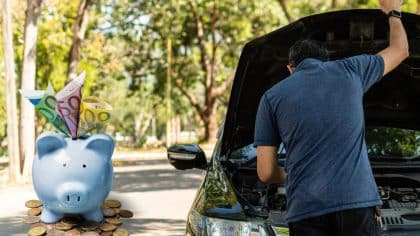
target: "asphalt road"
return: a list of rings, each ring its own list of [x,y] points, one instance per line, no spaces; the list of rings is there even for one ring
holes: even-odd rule
[[[119,163],[115,163],[114,173],[115,171],[113,189],[108,198],[119,199],[122,203],[122,208],[130,210],[134,212],[134,217],[130,219],[123,219],[123,224],[121,227],[128,229],[131,235],[184,235],[185,222],[188,211],[193,200],[197,189],[203,177],[203,171],[199,170],[195,170],[179,171],[170,166],[165,159],[154,160],[148,160]],[[25,200],[36,199],[36,196],[31,185],[25,186],[16,186],[2,187],[0,190],[0,236],[7,235],[26,235],[29,228],[29,226],[22,223],[22,219],[27,209],[24,205]]]

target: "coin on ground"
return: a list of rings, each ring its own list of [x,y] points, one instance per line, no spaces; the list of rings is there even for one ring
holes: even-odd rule
[[[81,229],[85,231],[92,231],[98,228],[99,228],[99,224],[97,222],[91,221],[83,221],[81,225]]]
[[[25,206],[29,208],[36,208],[42,206],[42,205],[41,201],[37,200],[29,200],[25,202]]]
[[[81,219],[76,217],[63,217],[65,218],[61,219],[61,222],[73,225],[73,226],[78,225],[81,221]]]
[[[101,225],[100,228],[101,230],[106,231],[112,231],[116,229],[118,227],[112,224],[106,223],[105,223]]]
[[[28,233],[29,236],[40,236],[45,234],[46,232],[46,228],[42,226],[38,226],[38,227],[31,228]]]
[[[113,209],[117,215],[118,214],[120,213],[120,208],[113,208]]]
[[[80,235],[83,236],[99,236],[101,235],[96,232],[92,231],[86,231],[88,232],[84,232]]]
[[[23,222],[27,224],[31,224],[40,222],[40,217],[38,216],[27,216],[23,218]]]
[[[113,232],[109,231],[110,232],[103,231],[105,232],[101,232],[100,235],[101,236],[112,236],[113,234]]]
[[[64,231],[56,229],[51,229],[47,230],[47,235],[50,236],[68,236],[68,234]]]
[[[120,201],[112,199],[108,199],[110,200],[106,200],[104,203],[105,205],[110,207],[115,208],[121,207],[121,205]]]
[[[72,226],[74,225],[66,223],[62,222],[59,222],[55,224],[54,227],[59,230],[69,230],[74,227]]]
[[[104,208],[106,209],[102,209],[103,215],[106,217],[112,217],[116,215],[116,214],[113,208]]]
[[[43,223],[39,222],[37,223],[30,224],[30,228],[39,227],[40,226],[44,226],[45,228],[45,225]]]
[[[123,228],[118,228],[120,229],[116,229],[113,233],[113,236],[127,236],[129,235],[128,230],[127,230]]]
[[[133,217],[133,213],[131,211],[122,209],[122,211],[121,209],[119,215],[124,218],[129,218]]]
[[[66,232],[68,236],[80,236],[81,234],[80,230],[76,229],[71,229],[73,230],[70,230]]]
[[[105,219],[106,222],[111,224],[116,225],[118,226],[122,224],[122,221],[120,219],[114,218],[109,218]]]
[[[41,214],[42,209],[39,207],[35,208],[32,208],[27,211],[27,215],[32,216],[37,216]]]

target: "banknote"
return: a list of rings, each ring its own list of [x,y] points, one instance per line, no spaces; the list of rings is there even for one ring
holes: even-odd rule
[[[21,94],[30,101],[41,114],[48,119],[48,120],[54,127],[65,135],[69,135],[69,132],[65,123],[63,119],[59,115],[56,111],[56,100],[54,96],[54,91],[50,88],[45,91],[39,90],[25,90],[21,91]]]
[[[86,73],[82,72],[77,78],[73,80],[69,83],[61,90],[56,94],[56,98],[57,102],[56,110],[63,120],[64,120],[67,127],[70,132],[72,138],[77,140],[78,134],[78,129],[80,109],[81,96],[82,96],[81,90],[84,84]]]
[[[112,107],[107,103],[103,101],[96,97],[87,97],[82,99],[81,105],[79,125],[79,134],[84,134],[89,133],[95,130],[98,131],[104,131],[105,123],[110,120]]]

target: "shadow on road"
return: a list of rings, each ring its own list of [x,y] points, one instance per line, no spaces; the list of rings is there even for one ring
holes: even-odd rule
[[[151,160],[147,161],[138,161],[134,163],[130,162],[129,164],[150,167],[150,169],[146,169],[131,171],[126,171],[115,173],[114,176],[113,191],[124,192],[141,192],[165,190],[182,189],[194,189],[198,187],[203,177],[202,176],[203,171],[195,169],[182,171],[183,170],[177,170],[168,164],[167,160]],[[154,165],[159,165],[159,168],[153,168]],[[162,165],[167,165],[168,167],[162,167]]]
[[[24,217],[17,216],[15,217],[4,217],[0,218],[0,235],[16,236],[27,235],[27,231],[29,230],[29,226],[24,224],[22,221]]]
[[[147,218],[145,219],[133,219],[125,220],[123,225],[131,232],[141,235],[154,235],[177,236],[185,234],[185,224],[186,224],[185,220],[163,219],[158,219],[154,218],[154,219]]]

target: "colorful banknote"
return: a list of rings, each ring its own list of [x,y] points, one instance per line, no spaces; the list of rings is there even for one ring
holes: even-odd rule
[[[56,100],[54,96],[54,92],[50,86],[46,91],[38,90],[25,90],[21,91],[21,94],[30,101],[41,114],[48,119],[48,120],[53,126],[64,134],[68,136],[69,132],[65,123],[63,119],[59,115],[56,111]]]
[[[57,102],[56,110],[61,117],[65,122],[70,133],[73,139],[77,139],[78,135],[78,128],[80,109],[81,96],[82,96],[81,90],[84,84],[85,77],[86,73],[83,72],[75,79],[70,82],[60,91],[56,94],[56,98]]]
[[[99,131],[104,131],[104,126],[111,116],[112,106],[96,97],[87,97],[82,99],[80,112],[79,129],[79,133],[84,134],[91,132],[94,130]]]

